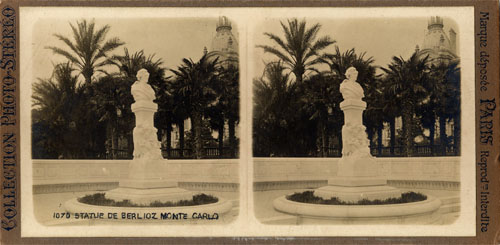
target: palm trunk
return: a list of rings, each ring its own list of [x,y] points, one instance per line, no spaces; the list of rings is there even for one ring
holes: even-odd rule
[[[218,145],[219,157],[222,158],[224,156],[223,149],[224,130],[224,122],[223,120],[221,124],[219,124],[218,133]]]
[[[369,142],[369,146],[368,146],[371,153],[371,150],[374,144],[373,143],[374,132],[370,129],[367,129],[366,132]]]
[[[460,136],[461,132],[460,127],[460,113],[457,113],[454,118],[454,130],[453,135],[454,133],[454,139],[455,155],[460,155]]]
[[[197,159],[201,159],[203,154],[202,152],[203,148],[202,135],[202,112],[198,110],[194,110],[192,114],[191,120],[193,136],[194,144],[194,157]]]
[[[445,156],[446,154],[446,148],[448,144],[447,140],[446,129],[446,120],[444,116],[440,116],[439,119],[440,138],[441,152],[442,156]]]
[[[117,159],[119,158],[118,145],[118,135],[116,127],[113,127],[112,130],[112,146],[114,153],[113,159]]]
[[[321,147],[322,151],[322,157],[327,157],[328,155],[328,144],[329,146],[328,137],[328,129],[327,125],[328,121],[328,113],[326,109],[325,109],[322,114],[322,117],[320,118],[321,122],[321,135],[322,143]]]
[[[236,141],[235,130],[236,122],[235,120],[230,118],[228,121],[229,132],[229,136],[230,152],[232,158],[236,157],[237,148],[236,147]]]
[[[382,123],[378,126],[377,133],[377,147],[378,147],[377,151],[379,156],[383,155],[382,154],[382,139],[383,123]]]
[[[133,153],[134,147],[133,140],[133,136],[132,132],[129,132],[127,135],[127,142],[128,154],[128,158],[133,159]]]
[[[412,117],[408,115],[406,115],[403,120],[404,122],[404,138],[405,148],[404,152],[405,152],[407,157],[412,157],[413,155],[413,149],[412,138],[413,140],[412,133]],[[404,114],[408,114],[410,113],[406,113]]]
[[[395,117],[392,117],[389,123],[390,125],[390,152],[391,156],[395,156],[394,155],[395,139],[396,141],[395,134],[396,130],[395,129]]]
[[[340,129],[337,134],[338,136],[339,153],[339,156],[342,156],[343,144],[343,137],[341,129]]]
[[[182,158],[184,155],[184,143],[185,145],[184,138],[184,120],[180,120],[178,123],[179,135],[179,145],[180,151],[179,156]]]
[[[413,137],[413,114],[414,116],[412,105],[408,103],[405,103],[403,111],[403,119],[402,117],[403,123],[403,141],[405,145],[404,148],[404,153],[405,151],[407,157],[411,157],[413,154],[413,143],[412,145]]]
[[[324,157],[328,157],[329,140],[329,136],[328,129],[325,125],[323,140],[323,145],[324,153]]]
[[[107,120],[106,125],[106,147],[109,149],[106,149],[108,153],[109,151],[109,157],[112,159],[116,159],[115,156],[115,149],[113,143],[114,143],[113,136],[111,121],[109,120]]]
[[[431,150],[431,155],[433,156],[435,153],[435,118],[431,121],[433,121],[433,123],[431,127],[429,129],[430,132],[429,139]]]
[[[318,121],[317,130],[318,139],[316,141],[317,153],[319,156],[320,157],[326,157],[326,146],[325,135],[326,137],[325,127],[322,119],[321,117]]]
[[[93,75],[93,71],[83,71],[82,74],[84,77],[86,84],[89,85],[91,84],[91,80]]]
[[[170,158],[171,156],[171,138],[172,124],[170,121],[167,123],[166,134],[166,144],[167,158]]]
[[[303,73],[299,72],[293,72],[296,77],[296,80],[297,84],[301,84],[302,83],[302,79]]]

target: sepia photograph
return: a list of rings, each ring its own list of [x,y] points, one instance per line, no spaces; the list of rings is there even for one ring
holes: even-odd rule
[[[453,224],[461,214],[460,167],[462,151],[462,104],[460,40],[460,28],[453,18],[429,15],[428,17],[403,18],[399,17],[319,19],[313,17],[268,19],[258,24],[254,36],[253,111],[254,201],[255,215],[260,222],[271,225],[334,224],[415,224],[442,225]]]
[[[214,18],[76,18],[68,17],[38,19],[34,25],[32,36],[31,119],[31,153],[33,177],[33,204],[35,220],[45,226],[78,225],[109,225],[117,222],[165,224],[221,224],[233,222],[238,215],[239,181],[238,161],[239,153],[239,83],[238,28],[226,15]]]

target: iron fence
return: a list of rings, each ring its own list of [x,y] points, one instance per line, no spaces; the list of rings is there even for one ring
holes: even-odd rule
[[[412,156],[417,157],[449,156],[458,156],[459,154],[458,148],[453,145],[418,145],[413,147],[413,151]],[[203,147],[202,158],[205,159],[223,159],[236,158],[238,157],[237,150],[233,151],[230,147],[224,147],[221,154],[219,147]],[[376,157],[406,157],[407,155],[402,146],[387,147],[371,146],[370,149],[371,154]],[[167,149],[162,147],[162,156],[166,159],[194,159],[194,151],[189,148],[181,149],[175,148]],[[132,152],[126,149],[113,149],[106,153],[106,159],[132,159]],[[342,157],[342,151],[340,148],[330,147],[325,148],[326,157]]]
[[[232,149],[229,147],[224,147],[221,154],[219,147],[205,147],[202,151],[202,159],[222,159],[237,158],[237,151]],[[161,150],[163,158],[168,159],[194,159],[194,152],[191,148],[180,149],[174,148],[168,149],[163,147]],[[108,151],[106,155],[106,159],[133,159],[132,152],[127,149],[113,149]]]

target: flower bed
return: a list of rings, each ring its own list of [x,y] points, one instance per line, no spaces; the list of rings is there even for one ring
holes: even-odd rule
[[[399,204],[415,202],[424,201],[428,197],[420,193],[411,192],[403,193],[400,198],[391,198],[383,200],[372,200],[364,199],[357,202],[346,202],[334,197],[330,199],[324,199],[320,197],[314,196],[314,191],[307,191],[300,193],[296,193],[286,196],[286,199],[297,202],[314,204],[333,205],[378,205],[395,204]]]
[[[105,197],[105,193],[96,193],[91,195],[87,195],[80,198],[78,198],[78,202],[91,205],[102,206],[127,207],[169,207],[192,206],[201,205],[215,203],[219,201],[218,198],[213,196],[204,194],[200,194],[194,195],[191,200],[182,200],[175,202],[163,202],[157,201],[153,202],[148,205],[144,205],[136,204],[129,201],[131,200],[116,201]]]

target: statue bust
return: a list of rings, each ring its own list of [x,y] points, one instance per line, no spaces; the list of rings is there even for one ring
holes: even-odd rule
[[[345,75],[346,75],[346,79],[341,83],[340,87],[340,91],[344,100],[351,100],[349,99],[357,100],[361,100],[364,96],[364,92],[362,87],[356,81],[358,74],[357,70],[353,67],[349,67],[346,72]]]
[[[149,78],[149,74],[146,69],[142,69],[140,70],[139,70],[136,76],[138,80],[133,84],[131,88],[131,92],[133,97],[136,102],[143,101],[152,102],[155,98],[155,93],[151,86],[147,84],[147,82]]]
[[[134,159],[150,160],[155,159],[162,159],[160,148],[160,143],[157,139],[157,130],[154,126],[154,114],[157,109],[157,104],[153,102],[155,98],[155,93],[151,86],[147,84],[149,78],[149,74],[145,68],[138,71],[136,78],[139,79],[132,85],[131,90],[132,95],[136,102],[130,106],[135,115],[136,125],[133,130],[134,148],[134,154],[133,152]]]

